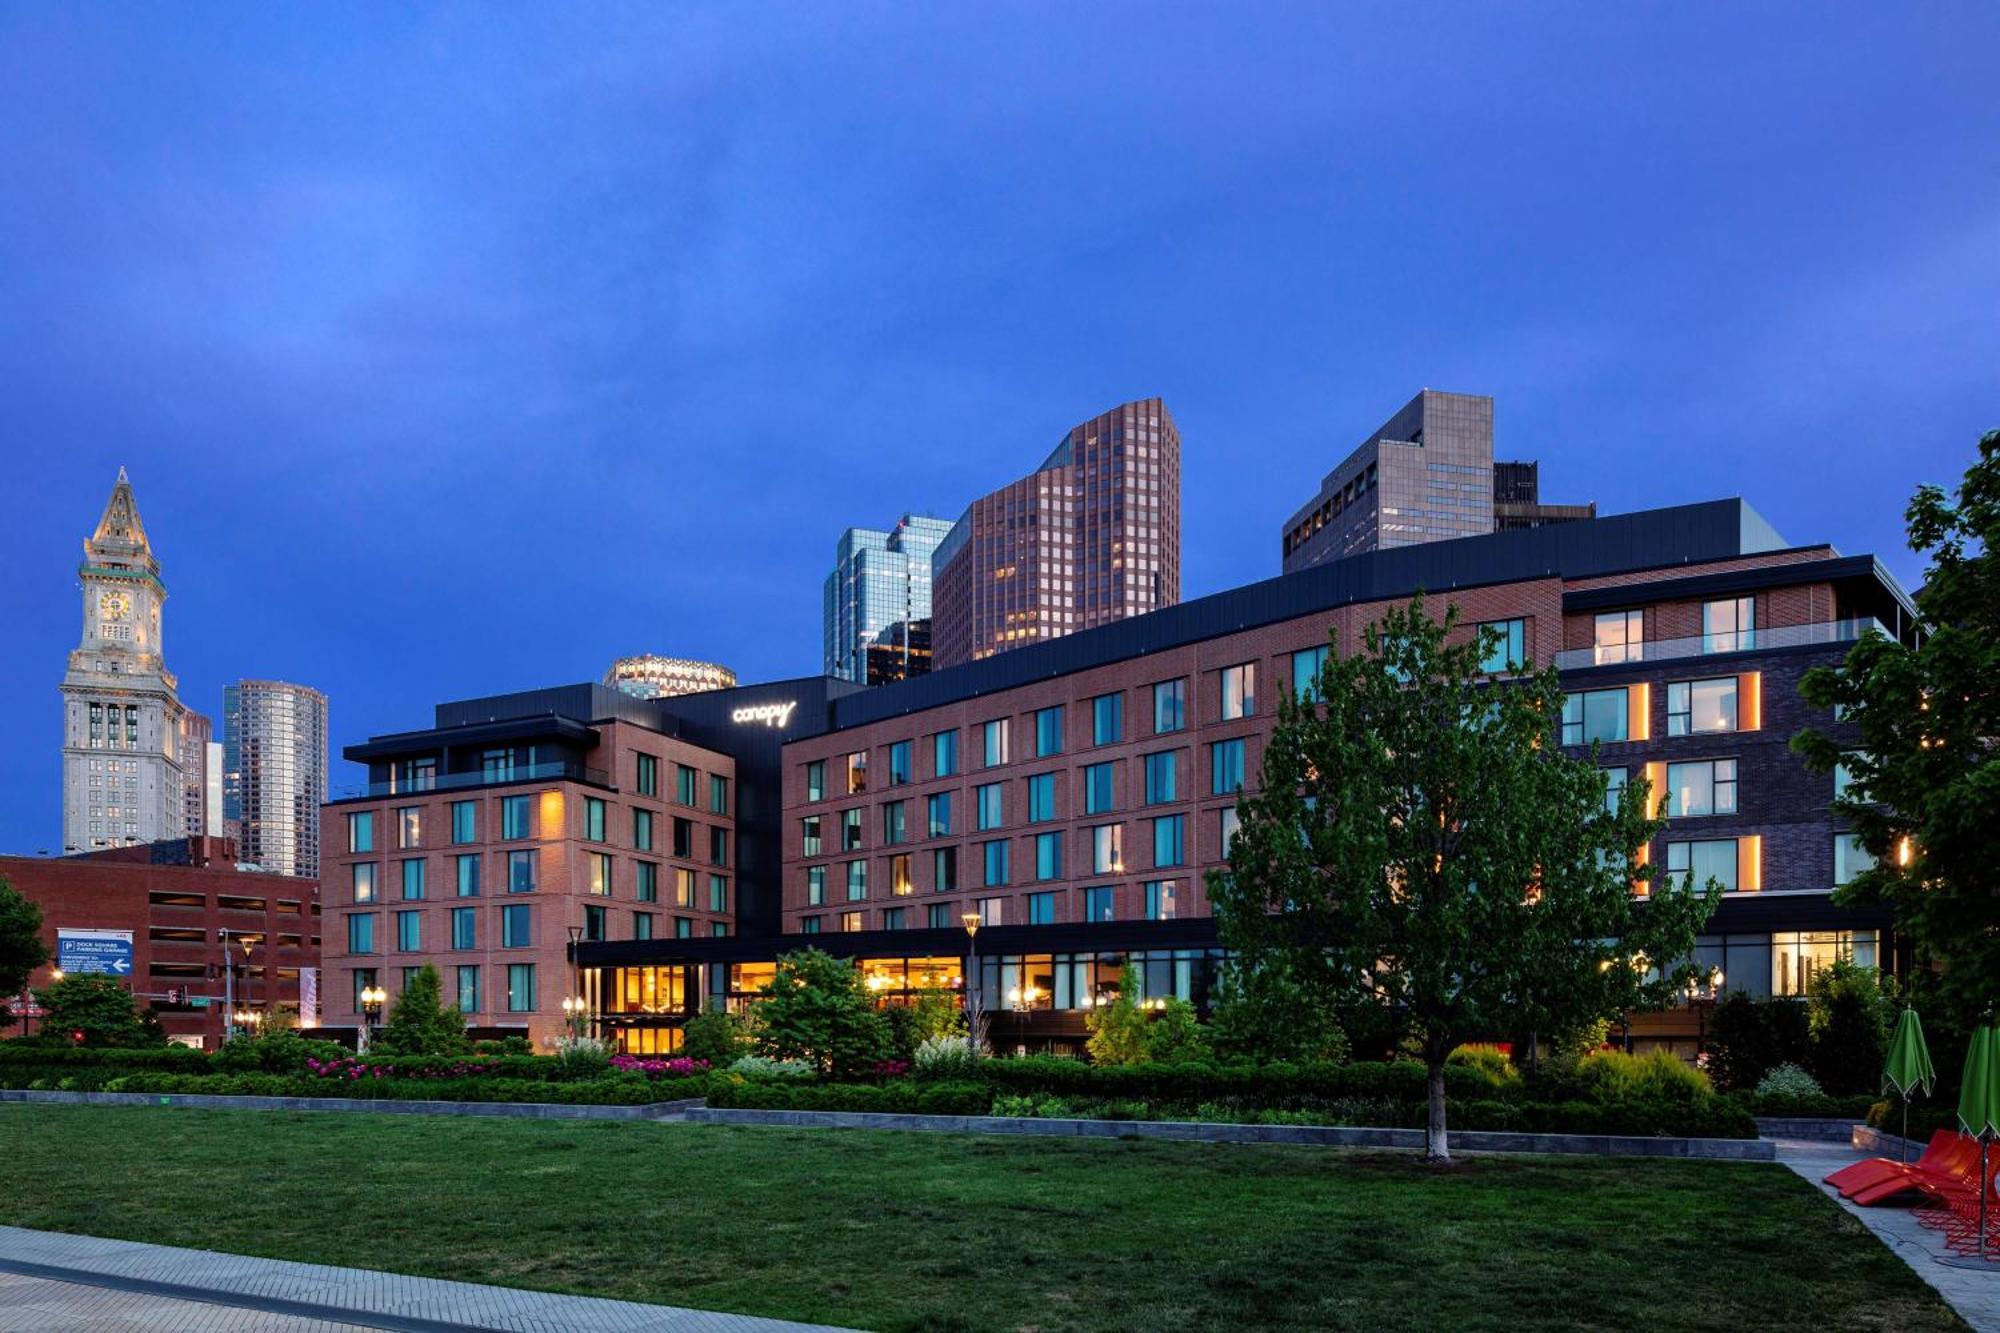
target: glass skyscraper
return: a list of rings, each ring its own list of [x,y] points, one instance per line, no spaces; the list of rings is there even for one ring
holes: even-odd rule
[[[327,797],[327,699],[316,689],[277,681],[243,680],[224,689],[225,759],[224,805],[228,819],[239,824],[239,859],[278,873],[318,878],[320,866],[320,809]]]
[[[905,513],[890,531],[851,527],[842,534],[836,546],[836,563],[823,584],[823,665],[826,673],[848,681],[868,682],[868,650],[889,627],[930,619],[932,603],[932,553],[953,527],[949,521]]]

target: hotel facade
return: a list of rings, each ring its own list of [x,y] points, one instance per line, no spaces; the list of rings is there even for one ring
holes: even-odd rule
[[[1660,872],[1718,878],[1726,895],[1698,943],[1698,961],[1750,994],[1800,994],[1815,970],[1840,957],[1889,967],[1895,943],[1886,913],[1835,906],[1831,894],[1866,861],[1830,808],[1836,778],[1807,772],[1787,742],[1815,717],[1796,693],[1803,671],[1838,660],[1868,628],[1904,638],[1916,632],[1911,600],[1873,558],[1784,542],[1747,504],[1727,500],[1370,552],[869,691],[815,678],[702,696],[705,712],[680,715],[688,700],[628,701],[654,713],[583,718],[606,704],[580,687],[441,707],[438,730],[575,726],[601,737],[578,756],[597,776],[553,773],[526,785],[560,795],[559,864],[597,853],[618,866],[643,854],[626,836],[631,807],[674,802],[640,794],[626,751],[691,737],[700,748],[671,755],[705,773],[738,773],[737,800],[759,818],[737,836],[745,868],[758,863],[757,888],[668,931],[642,928],[619,910],[637,891],[614,868],[607,893],[577,889],[573,870],[549,871],[527,892],[482,900],[570,916],[580,906],[613,907],[564,960],[563,935],[509,945],[476,935],[464,960],[423,933],[398,957],[342,950],[350,928],[328,922],[329,992],[349,995],[361,971],[436,962],[442,969],[574,962],[569,993],[540,983],[522,1015],[537,1035],[558,1026],[567,993],[586,999],[595,1027],[631,1050],[673,1050],[682,1024],[704,1004],[750,1004],[782,952],[809,944],[856,959],[881,1002],[974,984],[1000,1048],[1078,1048],[1088,1016],[1134,964],[1146,999],[1172,994],[1206,1006],[1221,956],[1203,878],[1226,864],[1239,790],[1254,790],[1279,695],[1315,677],[1330,634],[1351,645],[1368,623],[1417,592],[1498,633],[1496,680],[1520,663],[1557,668],[1567,693],[1562,740],[1582,754],[1593,744],[1613,784],[1648,776],[1669,820],[1647,857]],[[1700,998],[1676,1012],[1635,1018],[1633,1040],[1692,1050],[1705,1012]],[[326,876],[328,916],[371,915],[402,904],[354,900],[347,869]],[[586,798],[612,811],[595,841],[575,824]],[[486,742],[473,733],[452,743],[431,732],[422,742],[466,757]],[[352,758],[392,757],[409,737],[349,749]],[[392,793],[369,807],[400,829]],[[727,874],[696,855],[686,869]]]

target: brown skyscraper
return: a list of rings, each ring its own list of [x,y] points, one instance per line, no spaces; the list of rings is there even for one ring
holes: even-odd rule
[[[1180,444],[1176,427],[1161,398],[1129,402],[1075,427],[1034,473],[973,502],[933,556],[932,606],[934,666],[937,670],[1177,603],[1179,594]]]

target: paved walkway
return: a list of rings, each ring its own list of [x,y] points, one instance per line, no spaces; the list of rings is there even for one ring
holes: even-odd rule
[[[1822,1183],[1825,1176],[1843,1166],[1875,1155],[1833,1141],[1776,1140],[1780,1160],[1860,1220],[1942,1296],[1977,1333],[2000,1333],[2000,1262],[1988,1262],[1983,1269],[1965,1266],[1978,1261],[1959,1258],[1946,1248],[1941,1234],[1919,1223],[1912,1208],[1896,1206],[1858,1207],[1845,1200],[1833,1188]]]
[[[435,1333],[502,1330],[512,1333],[837,1333],[824,1326],[683,1308],[564,1295],[0,1226],[0,1327],[9,1330],[124,1329],[290,1333],[359,1328]]]

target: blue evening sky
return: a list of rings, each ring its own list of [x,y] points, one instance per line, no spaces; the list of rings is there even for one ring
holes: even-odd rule
[[[427,723],[435,700],[593,677],[617,654],[645,650],[722,659],[750,680],[818,669],[820,584],[839,530],[923,509],[954,518],[969,497],[1028,471],[1071,424],[1133,396],[1164,395],[1184,435],[1183,594],[1194,597],[1276,572],[1280,523],[1340,456],[1421,386],[1494,394],[1501,456],[1540,458],[1548,499],[1596,499],[1607,512],[1742,493],[1790,538],[1880,554],[1910,580],[1899,515],[1914,485],[1954,478],[2000,413],[2000,9],[1964,4],[1221,5],[9,5],[0,17],[0,851],[48,849],[59,839],[59,679],[81,623],[73,570],[120,464],[129,467],[171,591],[164,642],[188,703],[215,714],[228,679],[281,676],[330,693],[335,746]]]

